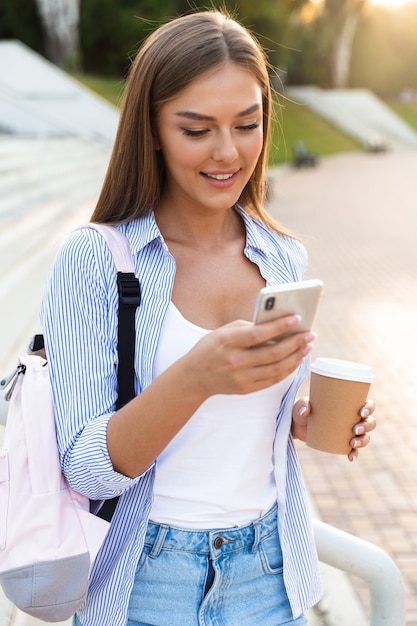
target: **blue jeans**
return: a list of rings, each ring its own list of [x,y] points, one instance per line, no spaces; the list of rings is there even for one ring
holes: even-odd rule
[[[144,549],[138,564],[134,586],[130,597],[128,626],[306,626],[308,621],[303,617],[293,620],[283,580],[282,554],[277,529],[276,506],[271,511],[253,523],[242,527],[206,531],[181,529],[149,523]]]

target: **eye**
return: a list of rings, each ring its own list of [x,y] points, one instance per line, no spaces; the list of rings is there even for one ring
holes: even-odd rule
[[[260,123],[258,122],[257,122],[247,125],[238,126],[237,129],[241,131],[248,132],[254,130],[255,130],[260,127]]]
[[[189,137],[193,137],[197,138],[203,136],[209,131],[205,129],[199,130],[195,130],[184,128],[182,130],[183,134]]]

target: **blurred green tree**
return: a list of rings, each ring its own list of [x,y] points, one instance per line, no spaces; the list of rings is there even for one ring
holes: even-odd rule
[[[417,4],[394,9],[372,7],[367,0],[242,0],[202,0],[202,7],[225,8],[240,21],[254,32],[266,50],[271,64],[271,73],[278,75],[275,84],[279,89],[280,80],[292,84],[317,84],[324,87],[357,86],[368,87],[382,95],[394,93],[404,88],[416,89],[417,83]],[[84,72],[119,78],[124,77],[133,57],[143,39],[163,21],[199,8],[201,0],[67,0],[80,3],[79,37],[80,51],[73,62],[80,61]],[[46,56],[51,55],[36,5],[42,2],[52,6],[55,0],[0,0],[0,38],[17,38]]]
[[[42,27],[35,0],[1,0],[0,7],[0,39],[18,39],[39,53],[44,53],[44,40]]]
[[[144,37],[163,21],[175,16],[182,15],[195,9],[196,5],[188,0],[119,0],[81,0],[80,34],[83,53],[83,64],[86,71],[117,75],[125,72],[129,58],[137,49]],[[224,8],[256,33],[262,44],[267,49],[271,65],[278,67],[286,65],[286,34],[292,18],[304,6],[311,0],[259,0],[255,3],[251,0],[211,0],[210,8]]]
[[[53,63],[62,68],[73,70],[79,69],[80,65],[79,22],[79,18],[80,0],[36,0],[37,9],[40,17],[44,32],[45,38],[45,44],[48,56]]]
[[[314,31],[314,36],[309,38],[309,53],[313,52],[313,56],[320,69],[321,79],[327,86],[336,88],[347,87],[349,83],[351,60],[354,39],[359,19],[367,0],[323,0],[320,10],[311,26]],[[314,71],[310,64],[309,69]]]
[[[417,91],[417,4],[410,4],[397,10],[382,7],[366,10],[359,24],[352,57],[350,86],[368,88],[383,97],[391,97],[403,90]]]
[[[124,76],[129,65],[129,60],[135,53],[140,43],[147,34],[152,31],[162,18],[173,14],[173,2],[169,0],[161,0],[157,2],[150,0],[81,0],[80,23],[80,37],[83,61],[83,67],[86,72],[95,73],[111,76]]]
[[[276,75],[278,79],[275,86],[279,87],[279,81],[285,82],[289,60],[293,46],[298,40],[297,30],[300,24],[300,17],[304,8],[310,4],[310,0],[258,0],[254,2],[250,0],[226,0],[222,2],[214,3],[217,7],[224,6],[255,34],[266,51],[271,65],[272,73]]]

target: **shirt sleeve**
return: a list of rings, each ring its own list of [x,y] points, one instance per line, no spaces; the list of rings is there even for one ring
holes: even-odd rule
[[[41,320],[44,334],[55,408],[58,445],[63,471],[72,488],[93,500],[116,497],[141,478],[131,479],[113,470],[107,447],[107,425],[114,412],[117,398],[117,328],[118,298],[115,269],[112,257],[103,238],[96,231],[84,229],[74,232],[64,244],[58,254],[52,267],[41,309]]]

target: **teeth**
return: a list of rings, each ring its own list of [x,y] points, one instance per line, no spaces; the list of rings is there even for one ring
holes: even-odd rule
[[[208,177],[211,178],[218,180],[226,180],[232,177],[234,175],[232,174],[217,174],[215,175],[211,174],[207,174]]]

